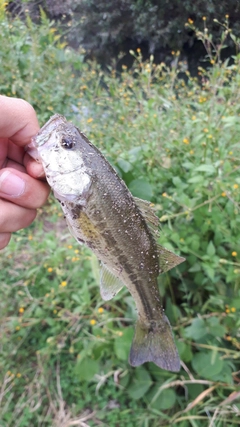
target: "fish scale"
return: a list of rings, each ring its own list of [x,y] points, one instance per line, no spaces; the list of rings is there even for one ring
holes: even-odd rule
[[[161,368],[176,371],[180,370],[180,361],[173,337],[171,327],[162,307],[158,286],[158,276],[160,272],[166,271],[185,260],[157,244],[154,236],[157,232],[156,228],[158,220],[146,201],[142,201],[133,197],[124,183],[113,168],[97,148],[72,124],[67,122],[63,116],[55,115],[48,121],[34,138],[29,148],[29,153],[36,156],[42,162],[48,181],[61,205],[70,230],[76,240],[87,245],[96,255],[101,262],[102,267],[100,289],[102,297],[106,300],[111,299],[123,286],[127,287],[135,301],[138,314],[133,341],[130,352],[129,361],[131,365],[136,366],[146,362],[151,361]]]

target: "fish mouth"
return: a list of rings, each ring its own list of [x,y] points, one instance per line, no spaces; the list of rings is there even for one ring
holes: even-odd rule
[[[67,123],[67,121],[64,116],[63,116],[59,114],[56,114],[50,118],[39,131],[36,135],[31,138],[31,142],[27,145],[25,149],[29,155],[33,158],[38,161],[40,161],[40,157],[38,149],[44,145],[49,141],[51,136],[53,132],[57,130],[59,126],[63,126],[62,125]]]

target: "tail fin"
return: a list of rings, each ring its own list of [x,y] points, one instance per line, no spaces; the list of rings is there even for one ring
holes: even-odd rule
[[[146,362],[153,362],[158,366],[163,369],[176,372],[180,370],[180,359],[175,345],[171,328],[168,318],[164,314],[159,322],[153,321],[147,325],[138,319],[136,324],[135,333],[132,344],[129,357],[129,363],[133,366],[138,366]]]

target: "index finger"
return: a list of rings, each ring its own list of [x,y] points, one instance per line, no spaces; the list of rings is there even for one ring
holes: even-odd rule
[[[6,96],[0,95],[0,134],[2,138],[8,138],[17,145],[22,147],[30,143],[31,137],[37,133],[39,129],[39,125],[35,111],[31,105],[26,101],[22,99],[16,98],[11,98]]]

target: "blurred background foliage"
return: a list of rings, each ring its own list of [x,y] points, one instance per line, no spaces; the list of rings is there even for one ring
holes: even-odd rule
[[[240,36],[240,1],[197,0],[193,2],[189,0],[174,0],[170,2],[166,0],[117,0],[113,2],[109,0],[67,0],[63,2],[56,0],[13,0],[8,2],[8,9],[14,17],[19,15],[23,18],[29,15],[35,22],[40,20],[40,9],[44,10],[48,17],[58,22],[64,29],[69,45],[76,47],[83,46],[87,52],[87,58],[96,59],[104,66],[111,63],[114,58],[118,58],[118,71],[123,63],[130,67],[133,62],[129,50],[135,50],[140,47],[144,60],[154,53],[155,63],[159,63],[163,61],[170,64],[172,60],[171,51],[181,51],[181,56],[188,64],[188,68],[192,74],[196,75],[199,62],[205,59],[205,50],[198,38],[195,30],[185,25],[188,21],[195,23],[197,28],[202,28],[202,20],[204,16],[208,18],[207,26],[215,44],[221,43],[222,27],[215,21],[222,21],[225,15],[229,15],[230,25],[235,35]],[[225,46],[221,53],[224,58],[235,53],[236,47],[228,36]]]
[[[156,64],[153,53],[146,62],[140,46],[129,51],[134,63],[130,69],[123,63],[120,76],[115,58],[103,69],[97,61],[87,59],[82,47],[74,50],[67,43],[64,30],[40,11],[40,21],[35,24],[28,14],[13,17],[9,4],[0,0],[0,92],[5,95],[25,98],[35,107],[41,125],[55,112],[61,113],[74,122],[105,155],[125,181],[134,195],[154,202],[162,225],[160,243],[187,258],[184,264],[159,277],[159,286],[166,312],[172,324],[183,366],[179,374],[165,372],[150,363],[135,369],[129,366],[127,360],[136,316],[134,303],[126,289],[109,302],[104,303],[99,296],[99,274],[97,261],[89,250],[78,245],[69,234],[59,207],[52,198],[39,212],[38,218],[31,227],[15,234],[0,258],[0,427],[51,426],[102,426],[153,427],[174,425],[182,427],[218,426],[239,425],[240,367],[239,317],[240,305],[239,275],[240,269],[239,208],[240,168],[239,135],[240,78],[239,73],[238,34],[231,31],[230,18],[224,14],[218,27],[221,42],[217,43],[209,31],[208,18],[201,17],[201,29],[197,27],[190,13],[186,18],[186,26],[197,35],[205,49],[210,68],[198,67],[198,77],[194,79],[182,63],[180,53],[172,52],[172,65]],[[221,53],[228,38],[234,43],[236,54],[231,60],[223,61]],[[135,2],[133,8],[140,7],[141,2]]]

